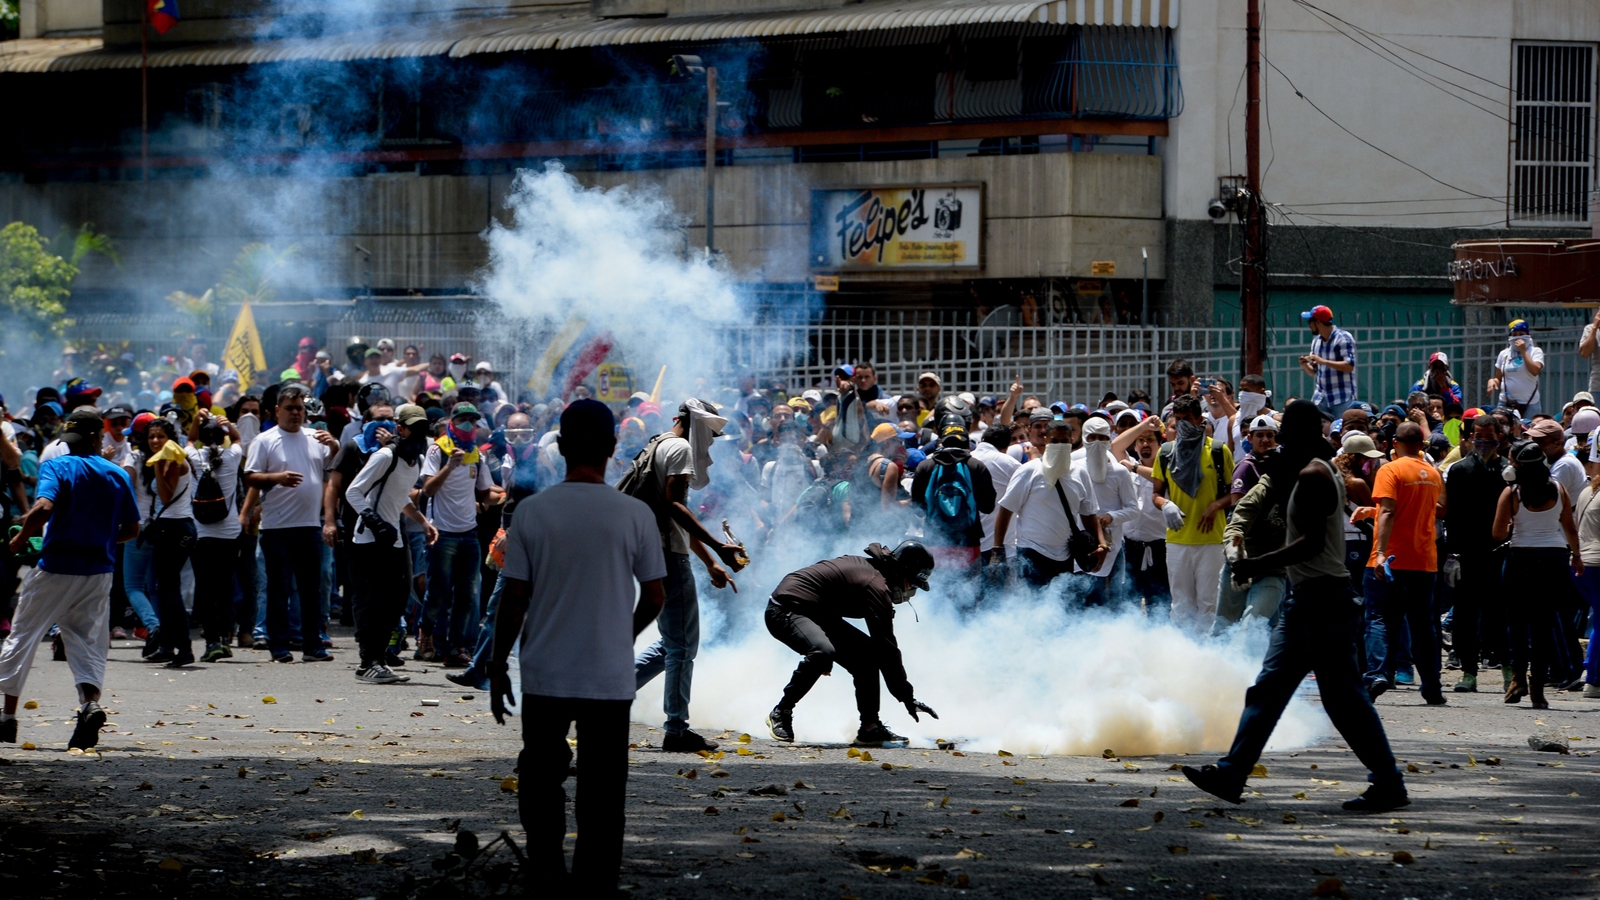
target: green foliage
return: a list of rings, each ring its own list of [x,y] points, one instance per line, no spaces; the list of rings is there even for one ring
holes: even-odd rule
[[[0,302],[13,321],[40,339],[60,337],[73,322],[67,315],[65,303],[70,294],[70,285],[80,271],[76,263],[50,252],[50,241],[42,237],[34,227],[21,222],[14,222],[0,229]]]
[[[224,305],[247,303],[258,304],[272,300],[276,295],[275,279],[293,257],[297,248],[292,245],[279,252],[266,243],[252,243],[243,247],[217,284],[199,297],[182,291],[173,291],[166,298],[173,307],[193,317],[201,334],[215,332],[215,317]]]

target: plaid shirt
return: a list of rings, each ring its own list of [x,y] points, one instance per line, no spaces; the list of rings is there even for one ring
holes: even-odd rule
[[[1338,371],[1329,366],[1319,365],[1316,369],[1316,401],[1329,404],[1341,404],[1357,398],[1357,383],[1354,371],[1347,373]],[[1312,337],[1310,354],[1329,361],[1347,362],[1354,366],[1357,360],[1355,342],[1349,332],[1334,326],[1331,336],[1325,339],[1320,336]]]

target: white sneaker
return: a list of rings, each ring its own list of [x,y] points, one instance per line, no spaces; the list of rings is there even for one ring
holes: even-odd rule
[[[399,675],[395,673],[384,664],[376,664],[368,668],[357,670],[356,676],[359,681],[374,684],[389,684],[409,681],[409,676]]]
[[[1587,684],[1583,690],[1582,696],[1587,699],[1600,699],[1600,685],[1592,684]]]

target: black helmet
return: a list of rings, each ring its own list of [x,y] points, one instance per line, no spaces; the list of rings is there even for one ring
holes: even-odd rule
[[[388,404],[391,399],[387,388],[381,381],[371,381],[358,388],[356,396],[358,410],[364,417],[372,405]]]
[[[913,540],[905,540],[891,553],[903,572],[913,585],[925,591],[929,590],[928,579],[936,565],[934,557],[923,543]]]
[[[362,338],[358,336],[352,336],[347,343],[345,350],[348,359],[353,366],[364,367],[364,356],[369,347],[368,343]]]

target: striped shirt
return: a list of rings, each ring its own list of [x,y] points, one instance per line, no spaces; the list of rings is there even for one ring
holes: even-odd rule
[[[1333,405],[1349,402],[1357,398],[1357,383],[1354,371],[1342,372],[1326,365],[1317,365],[1315,379],[1316,383],[1315,402]],[[1310,354],[1328,361],[1347,362],[1354,366],[1356,362],[1356,348],[1354,340],[1349,332],[1335,326],[1329,338],[1318,336],[1312,338]]]

